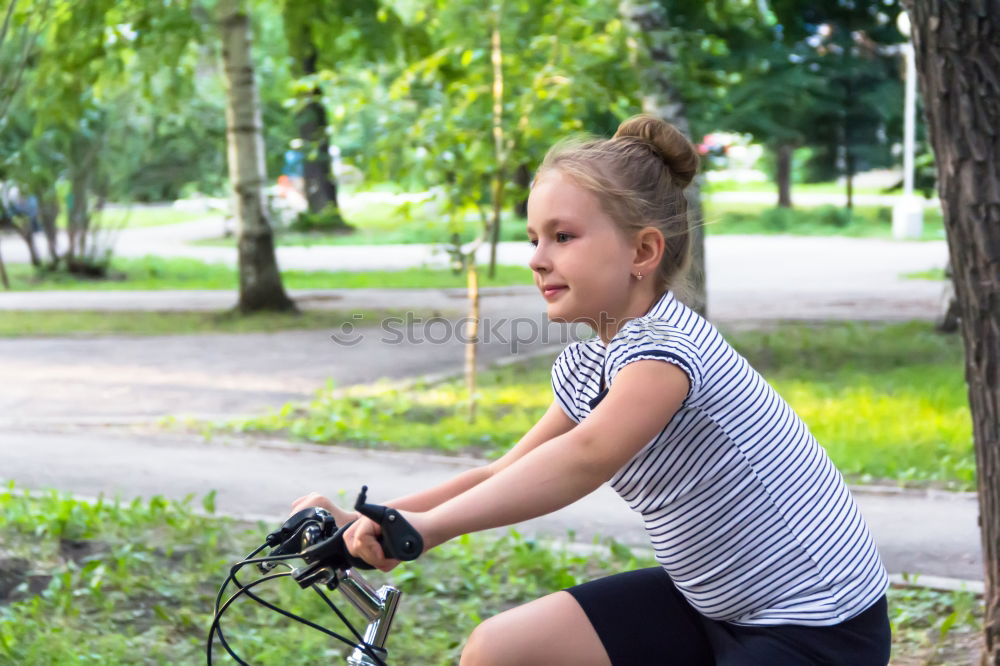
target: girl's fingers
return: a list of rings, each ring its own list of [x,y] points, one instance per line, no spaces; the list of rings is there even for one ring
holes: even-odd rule
[[[379,526],[368,518],[362,517],[349,528],[345,535],[345,541],[349,551],[353,556],[358,557],[374,567],[387,572],[394,568],[398,565],[398,561],[386,557],[382,548],[377,539],[382,534]]]
[[[348,514],[335,506],[327,497],[315,492],[313,492],[296,499],[292,504],[291,515],[305,508],[312,507],[320,507],[328,511],[335,516],[339,525],[341,522],[340,518]]]

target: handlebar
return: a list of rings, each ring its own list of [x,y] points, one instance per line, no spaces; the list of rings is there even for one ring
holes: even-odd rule
[[[228,645],[220,625],[221,616],[242,593],[264,606],[354,646],[354,650],[346,662],[351,666],[385,666],[386,651],[384,645],[402,593],[392,586],[383,586],[376,590],[356,570],[374,568],[350,553],[344,541],[344,534],[353,522],[338,527],[333,516],[321,507],[310,507],[294,513],[276,530],[267,535],[263,544],[231,568],[229,576],[223,584],[216,601],[216,613],[208,636],[207,659],[211,665],[213,637],[216,633],[223,647],[240,664],[245,664]],[[313,588],[337,614],[352,632],[355,642],[268,603],[249,591],[251,587],[270,579],[291,576],[301,588]],[[423,550],[423,541],[420,535],[397,510],[388,507],[367,503],[367,486],[363,486],[355,503],[355,510],[379,524],[381,529],[379,540],[386,557],[406,561],[416,559]],[[369,623],[363,638],[321,590],[320,585],[332,590],[338,589]],[[243,586],[235,576],[247,564],[256,564],[260,572],[268,575]],[[304,565],[284,573],[269,573],[282,564],[286,566],[293,559],[301,559]],[[221,605],[224,591],[230,580],[240,589]],[[272,549],[266,557],[254,557],[264,548]]]

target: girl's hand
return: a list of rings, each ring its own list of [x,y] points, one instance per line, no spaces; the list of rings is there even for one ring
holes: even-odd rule
[[[313,492],[296,499],[292,504],[291,515],[303,509],[311,507],[319,507],[325,509],[333,516],[335,521],[338,526],[342,526],[358,518],[358,514],[354,512],[344,510],[337,506],[329,499],[317,493]]]
[[[378,540],[381,535],[381,527],[369,518],[362,516],[352,525],[348,529],[344,535],[344,542],[350,554],[363,560],[367,563],[384,572],[390,571],[399,564],[399,560],[387,558]]]
[[[362,559],[369,564],[385,572],[391,571],[401,562],[395,559],[387,558],[378,540],[382,533],[381,526],[366,517],[362,517],[345,532],[345,542],[351,555]],[[401,512],[400,513],[421,536],[424,542],[424,553],[437,544],[428,532],[429,524],[423,513]]]

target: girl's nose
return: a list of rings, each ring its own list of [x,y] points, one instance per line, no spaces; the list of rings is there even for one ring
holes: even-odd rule
[[[543,244],[540,240],[529,261],[529,268],[536,272],[543,272],[550,269],[550,261],[544,248]]]

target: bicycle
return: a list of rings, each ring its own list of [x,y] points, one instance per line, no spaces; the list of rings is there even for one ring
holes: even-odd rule
[[[206,651],[208,664],[212,665],[212,650],[215,637],[230,656],[243,666],[248,666],[229,645],[222,630],[221,619],[234,602],[243,595],[269,609],[339,640],[354,648],[345,661],[350,666],[385,666],[388,653],[385,644],[402,595],[398,588],[386,584],[376,590],[357,570],[374,568],[349,553],[344,542],[344,533],[353,522],[339,527],[330,513],[320,507],[310,507],[299,511],[290,517],[276,530],[268,534],[264,543],[232,566],[217,595],[213,620],[209,631]],[[351,632],[353,640],[279,607],[257,596],[251,589],[268,581],[291,576],[303,589],[312,588],[326,603]],[[378,523],[381,528],[380,544],[388,557],[404,561],[415,559],[423,550],[423,539],[397,511],[389,507],[367,503],[367,486],[363,486],[354,507],[358,513]],[[368,622],[363,636],[351,623],[323,591],[321,586],[340,591]],[[263,576],[243,585],[236,576],[247,565],[255,565]],[[230,581],[239,589],[223,603],[222,599]],[[301,559],[304,565],[293,569],[289,561]],[[280,565],[288,566],[289,571],[270,573]],[[266,556],[256,557],[265,548],[271,549]]]

